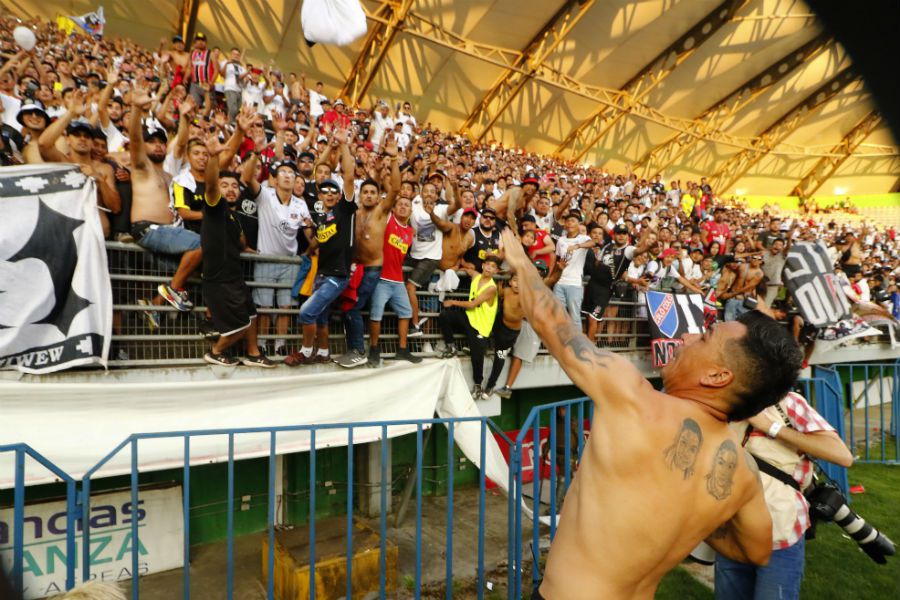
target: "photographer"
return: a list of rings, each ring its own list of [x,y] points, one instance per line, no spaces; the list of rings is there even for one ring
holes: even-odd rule
[[[773,551],[768,564],[764,567],[738,562],[720,555],[716,557],[715,576],[716,600],[751,600],[755,598],[775,598],[786,600],[798,598],[804,569],[805,532],[810,526],[809,505],[801,490],[810,486],[813,474],[812,458],[818,458],[846,467],[852,466],[853,456],[829,423],[797,393],[789,392],[782,400],[749,419],[732,425],[743,437],[743,445],[759,462],[765,499],[773,522]],[[797,484],[796,488],[767,473],[770,468],[761,463],[760,459],[793,479]]]

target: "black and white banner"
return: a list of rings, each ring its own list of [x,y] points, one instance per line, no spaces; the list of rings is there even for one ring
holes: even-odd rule
[[[795,243],[788,254],[782,276],[786,286],[805,321],[819,328],[836,325],[840,321],[851,317],[850,305],[833,271],[832,264],[825,246],[819,242],[814,243]]]
[[[3,217],[0,221],[0,367],[35,374],[49,373],[74,366],[97,363],[105,366],[109,348],[112,323],[112,297],[103,234],[97,206],[95,182],[73,165],[46,164],[0,168],[0,205]]]
[[[677,347],[683,343],[682,335],[692,333],[702,334],[704,325],[704,308],[703,297],[698,294],[677,294],[652,291],[645,292],[652,347],[653,366],[657,368],[664,366],[671,360]]]

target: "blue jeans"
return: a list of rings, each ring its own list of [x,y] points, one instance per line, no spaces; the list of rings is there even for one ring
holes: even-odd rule
[[[773,551],[768,565],[763,567],[737,562],[719,555],[716,559],[715,570],[715,600],[795,600],[799,598],[800,588],[804,570],[805,539],[801,536],[800,540],[789,548]]]
[[[574,323],[581,325],[581,308],[585,289],[581,286],[566,285],[556,284],[553,290],[554,294],[563,304]]]
[[[359,353],[364,353],[364,325],[361,313],[368,303],[378,283],[381,273],[381,266],[365,267],[363,276],[357,289],[357,300],[355,305],[347,314],[348,345],[352,349],[356,349]],[[364,268],[360,266],[356,268]]]
[[[390,303],[398,318],[401,319],[408,319],[412,317],[412,309],[406,289],[403,283],[394,281],[384,280],[380,280],[377,285],[373,294],[369,317],[370,321],[379,322],[383,319],[385,306]]]
[[[348,284],[348,277],[325,276],[320,274],[316,276],[314,292],[303,304],[300,309],[299,320],[302,325],[316,324],[323,327],[328,324],[331,303],[339,297]]]
[[[180,227],[166,226],[159,226],[148,229],[138,243],[142,247],[153,252],[165,254],[180,255],[186,252],[200,247],[200,235],[195,232]]]
[[[728,299],[725,302],[724,321],[733,321],[749,310],[743,306],[743,299]]]

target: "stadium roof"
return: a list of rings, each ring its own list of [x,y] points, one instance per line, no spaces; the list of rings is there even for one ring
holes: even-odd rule
[[[286,71],[306,72],[310,80],[323,80],[329,97],[338,93],[367,105],[377,99],[412,102],[418,121],[451,130],[465,129],[473,138],[497,141],[619,170],[635,164],[638,173],[661,172],[666,179],[711,175],[716,189],[755,195],[787,195],[798,189],[822,195],[871,194],[896,190],[900,169],[897,144],[842,47],[824,32],[808,5],[796,0],[492,0],[478,3],[431,0],[362,0],[369,17],[369,34],[348,47],[305,46],[300,25],[301,0],[158,0],[153,3],[109,0],[104,3],[107,36],[125,35],[152,47],[175,33],[206,32],[213,46],[246,48],[250,62],[274,61]],[[10,0],[9,9],[19,16],[78,15],[96,9],[96,1]]]

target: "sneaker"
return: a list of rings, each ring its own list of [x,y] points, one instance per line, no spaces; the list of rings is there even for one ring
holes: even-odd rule
[[[368,358],[357,350],[353,349],[352,350],[341,355],[337,361],[336,361],[339,366],[346,368],[352,368],[364,365],[368,362]]]
[[[152,331],[154,331],[158,329],[160,325],[159,318],[159,312],[151,310],[146,310],[142,313],[147,323],[148,328]],[[148,307],[152,304],[145,299],[138,299],[137,304]]]
[[[370,347],[369,350],[367,363],[370,368],[379,368],[381,361],[380,349],[377,347]]]
[[[324,356],[316,353],[313,358],[313,362],[319,364],[328,364],[332,362],[332,359],[330,354]]]
[[[157,289],[159,294],[168,302],[179,311],[185,312],[191,309],[183,301],[182,293],[186,294],[186,292],[178,292],[173,288],[166,284],[160,284]]]
[[[119,232],[121,233],[116,234],[115,239],[117,242],[124,243],[134,243],[134,237],[129,233],[123,232]]]
[[[408,348],[398,348],[393,359],[398,360],[405,360],[411,363],[416,364],[421,363],[423,359],[421,357],[414,355],[410,352]]]
[[[194,307],[194,303],[190,300],[188,290],[183,290],[177,293],[180,296],[182,304],[188,309],[186,310],[192,310]]]
[[[447,345],[440,355],[440,358],[445,359],[453,358],[457,355],[457,351],[455,345]]]
[[[128,361],[130,358],[128,352],[124,349],[120,348],[117,352],[115,358],[115,360],[122,361]]]
[[[211,341],[217,341],[220,337],[221,334],[214,327],[211,320],[203,318],[199,320],[198,326],[202,337]]]
[[[284,364],[291,367],[314,364],[315,360],[315,356],[313,355],[307,356],[298,351],[287,356],[284,361]]]
[[[513,392],[512,388],[508,386],[505,386],[496,391],[496,394],[503,399],[508,399],[512,396],[512,392]]]
[[[478,401],[484,399],[484,393],[480,384],[474,384],[471,394],[473,400]]]
[[[242,359],[241,363],[246,366],[253,366],[263,368],[275,368],[277,365],[263,354],[252,356],[249,355]]]
[[[241,362],[236,359],[223,354],[217,354],[209,351],[203,357],[206,362],[215,365],[231,367],[237,366]]]
[[[483,392],[483,396],[485,399],[489,398],[493,393],[494,395],[494,387],[489,385],[485,388]]]
[[[424,324],[428,321],[428,317],[421,317],[415,324],[416,328],[421,330]]]
[[[433,346],[430,342],[425,342],[422,347],[422,353],[429,354],[434,354],[435,350]]]
[[[413,325],[409,328],[408,335],[406,336],[410,338],[415,337],[420,337],[424,335],[423,331],[417,326]]]
[[[277,358],[284,360],[289,354],[286,344],[281,346],[277,346],[275,347],[272,355]]]

